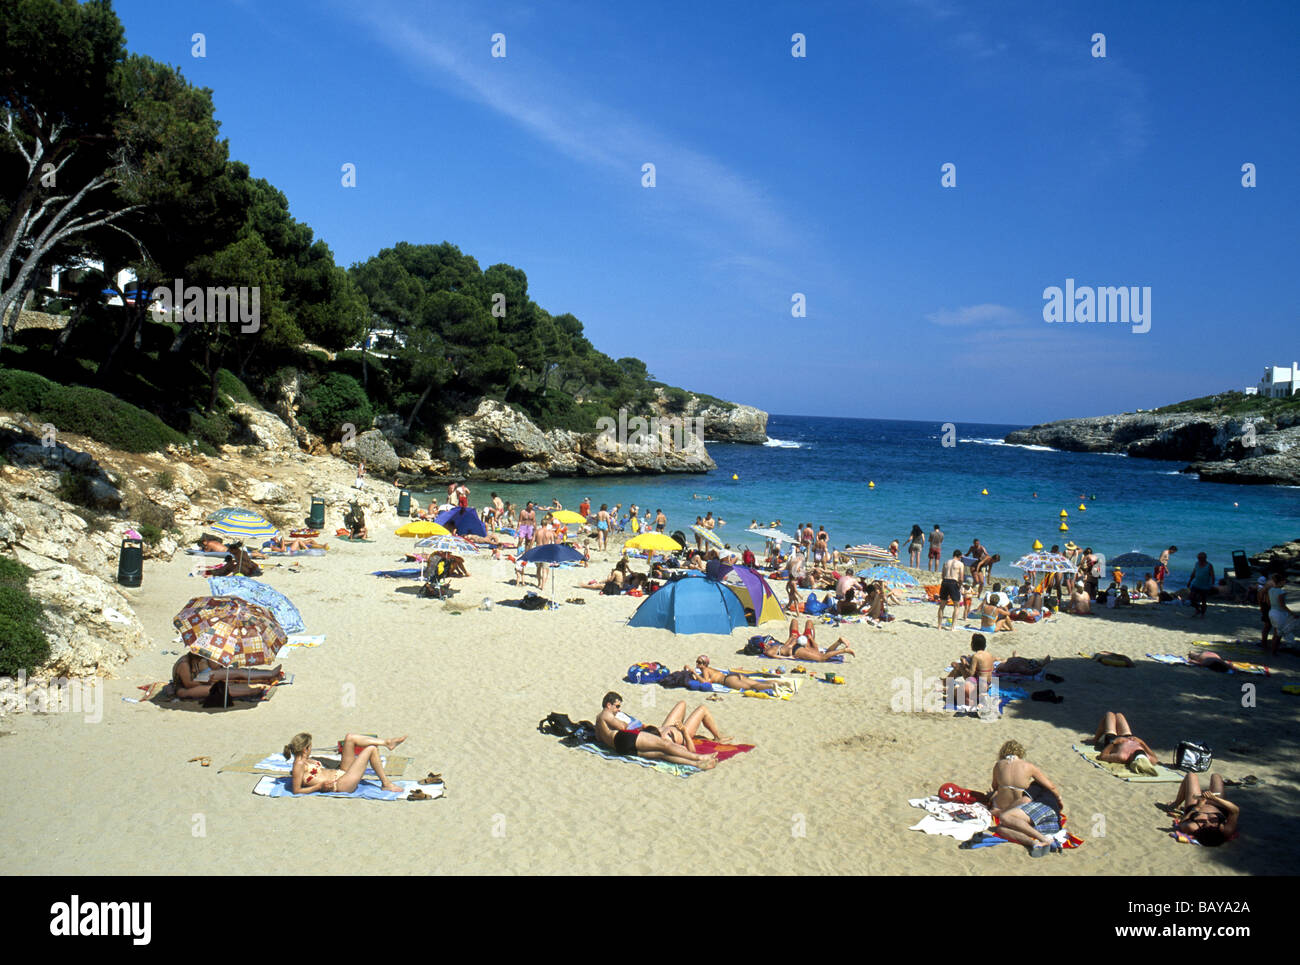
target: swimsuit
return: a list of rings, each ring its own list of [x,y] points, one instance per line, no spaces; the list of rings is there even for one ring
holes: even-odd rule
[[[1061,830],[1058,816],[1054,809],[1044,803],[1032,801],[1018,806],[1019,810],[1023,811],[1037,831],[1042,834],[1055,834]]]
[[[614,732],[614,749],[616,753],[626,756],[636,756],[636,735],[640,733],[640,729],[633,730],[629,729]]]
[[[960,587],[957,581],[952,579],[943,579],[941,584],[939,596],[941,601],[955,605],[959,603],[961,598]]]

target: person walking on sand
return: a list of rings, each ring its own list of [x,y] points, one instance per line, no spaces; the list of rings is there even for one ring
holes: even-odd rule
[[[939,604],[937,618],[938,629],[943,629],[944,613],[947,605],[951,604],[953,611],[952,625],[948,629],[955,632],[957,617],[957,610],[963,598],[962,589],[966,574],[966,568],[960,550],[954,550],[952,556],[944,565],[942,571],[942,580],[939,592]]]
[[[406,740],[406,736],[382,740],[360,734],[349,734],[344,738],[339,769],[327,768],[322,762],[311,757],[312,736],[306,732],[297,734],[283,750],[284,757],[292,759],[291,786],[294,794],[303,794],[316,792],[349,793],[355,790],[362,780],[367,768],[372,769],[380,781],[382,790],[395,792],[402,790],[390,781],[385,773],[378,748],[386,747],[390,752]]]
[[[609,692],[603,698],[601,711],[595,723],[597,736],[602,744],[619,754],[688,765],[707,770],[717,765],[717,754],[700,755],[662,736],[658,727],[645,727],[632,729],[618,716],[624,699],[617,692]]]
[[[1164,583],[1169,574],[1169,563],[1171,555],[1177,552],[1177,547],[1172,545],[1168,549],[1162,552],[1153,575],[1161,591],[1164,591]]]
[[[1203,618],[1207,615],[1207,596],[1213,589],[1215,584],[1214,567],[1209,563],[1206,552],[1200,552],[1187,585],[1191,592],[1191,601],[1194,608],[1194,615]]]
[[[928,571],[939,571],[942,565],[941,553],[944,534],[941,530],[939,524],[936,523],[929,537]]]
[[[612,525],[612,519],[607,504],[602,504],[597,514],[598,548],[603,552],[606,548],[608,535]]]
[[[354,488],[363,490],[366,473],[364,461],[359,461],[354,484]]]

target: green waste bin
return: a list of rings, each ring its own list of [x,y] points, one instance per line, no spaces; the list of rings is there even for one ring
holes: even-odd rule
[[[405,490],[401,490],[399,496],[399,501],[397,507],[397,515],[400,517],[410,517],[411,496],[409,491]]]
[[[120,549],[117,582],[121,585],[128,587],[140,587],[142,582],[142,574],[143,546],[142,540],[126,538],[122,541]]]
[[[323,529],[325,522],[325,502],[323,498],[319,497],[312,497],[311,502],[311,511],[309,519],[309,524],[312,528],[319,529]]]

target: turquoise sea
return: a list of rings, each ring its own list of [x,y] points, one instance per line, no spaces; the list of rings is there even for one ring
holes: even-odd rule
[[[472,505],[482,506],[493,490],[509,501],[549,503],[553,497],[572,510],[587,496],[594,506],[637,503],[642,509],[665,510],[670,530],[687,528],[709,510],[727,523],[717,531],[728,544],[761,547],[762,540],[743,532],[755,518],[764,526],[779,518],[786,533],[803,521],[827,528],[833,544],[904,541],[914,522],[927,532],[938,522],[947,536],[945,547],[965,549],[975,536],[1003,559],[994,572],[1018,577],[1009,565],[1040,539],[1046,547],[1071,539],[1110,557],[1136,549],[1154,556],[1170,544],[1180,547],[1171,564],[1174,575],[1185,572],[1204,549],[1219,572],[1228,567],[1233,549],[1251,554],[1300,535],[1300,487],[1242,486],[1203,482],[1178,472],[1182,464],[1115,455],[1067,453],[1042,447],[1005,445],[1001,439],[1018,425],[956,424],[957,445],[944,447],[940,423],[772,415],[766,445],[709,444],[708,449],[719,469],[706,474],[546,480],[530,484],[472,483]],[[1061,509],[1066,509],[1069,532],[1059,532]]]

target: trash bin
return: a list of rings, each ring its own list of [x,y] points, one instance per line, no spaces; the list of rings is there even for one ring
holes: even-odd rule
[[[400,517],[409,517],[410,513],[411,497],[410,492],[406,490],[401,490],[399,496],[399,501],[397,507],[397,515]]]
[[[311,497],[311,510],[309,519],[309,523],[312,528],[319,529],[323,529],[325,521],[324,513],[325,509],[325,502],[323,498],[319,497]]]
[[[126,538],[121,542],[117,580],[120,585],[128,587],[140,587],[142,582],[143,540]]]

